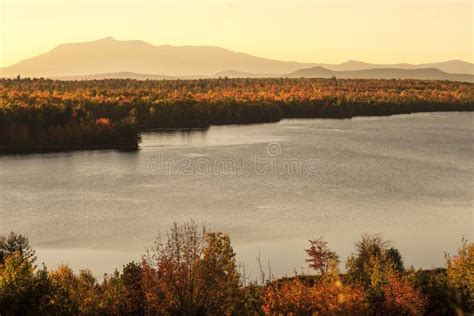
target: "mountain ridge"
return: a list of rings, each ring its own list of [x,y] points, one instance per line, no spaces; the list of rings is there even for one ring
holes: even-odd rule
[[[300,77],[309,78],[329,78],[334,77],[342,79],[409,79],[432,80],[442,80],[461,81],[474,82],[474,75],[468,74],[453,74],[444,72],[436,68],[400,69],[402,68],[375,68],[350,71],[334,71],[318,66],[315,67],[307,68],[288,74],[288,77],[296,78]]]
[[[304,69],[288,74],[279,76],[289,78],[326,78],[353,79],[410,79],[433,80],[446,80],[457,81],[474,82],[474,75],[464,74],[449,74],[435,68],[410,69],[378,68],[353,71],[334,71],[318,66]],[[105,73],[101,74],[94,74],[83,76],[73,76],[55,77],[50,79],[63,80],[92,80],[115,79],[151,80],[204,79],[208,79],[228,77],[229,78],[276,78],[267,74],[260,74],[246,73],[231,71],[223,71],[210,76],[170,76],[164,75],[142,74],[130,72]]]
[[[45,77],[52,78],[75,77],[87,77],[101,75],[114,75],[123,76],[128,73],[144,78],[148,77],[173,78],[188,77],[192,78],[199,77],[205,78],[218,76],[259,78],[264,77],[279,77],[291,75],[298,71],[314,67],[321,67],[329,71],[357,71],[373,69],[382,69],[386,72],[391,68],[395,72],[399,69],[412,70],[430,68],[436,68],[448,74],[474,74],[474,64],[458,60],[452,60],[438,63],[414,64],[403,63],[393,64],[374,64],[353,60],[349,60],[339,64],[311,63],[303,63],[292,61],[282,61],[254,56],[246,53],[233,51],[217,46],[190,46],[154,45],[141,40],[118,40],[112,37],[108,37],[92,41],[76,43],[64,43],[56,46],[48,52],[26,59],[8,67],[0,68],[0,77],[15,77],[19,75],[25,77]]]
[[[443,71],[447,73],[458,74],[474,74],[474,64],[469,63],[458,59],[453,59],[455,60],[450,60],[441,62],[429,63],[414,64],[406,63],[384,64],[375,64],[363,62],[361,61],[351,60],[338,64],[328,64],[320,63],[315,65],[331,70],[338,71],[352,71],[368,69],[379,68],[388,68],[411,69],[436,68]]]
[[[314,64],[285,61],[281,61],[257,57],[241,52],[235,52],[215,46],[176,46],[166,45],[154,46],[144,41],[119,41],[110,37],[90,42],[60,44],[48,52],[19,62],[11,66],[0,69],[0,75],[5,77],[18,75],[25,76],[48,77],[83,75],[95,73],[131,72],[138,73],[163,74],[174,76],[200,75],[209,76],[226,69],[243,72],[268,73],[285,73],[312,66]]]

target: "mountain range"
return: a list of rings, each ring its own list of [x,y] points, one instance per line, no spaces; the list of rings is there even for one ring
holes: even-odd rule
[[[310,78],[329,78],[333,77],[347,79],[390,79],[394,78],[399,79],[411,79],[434,80],[468,81],[470,82],[474,82],[474,76],[469,74],[453,74],[444,72],[436,68],[403,69],[397,68],[373,68],[360,70],[346,71],[335,71],[317,66],[318,67],[305,68],[289,74],[286,77],[293,77],[297,78],[301,77]]]
[[[165,45],[155,46],[143,41],[120,41],[110,37],[90,42],[62,44],[48,52],[19,62],[9,67],[0,68],[0,77],[43,77],[72,80],[115,78],[156,79],[235,77],[259,78],[264,77],[307,77],[368,78],[402,78],[474,81],[474,64],[458,60],[426,64],[371,64],[353,60],[338,64],[304,63],[292,61],[282,61],[258,57],[213,46],[175,46]]]

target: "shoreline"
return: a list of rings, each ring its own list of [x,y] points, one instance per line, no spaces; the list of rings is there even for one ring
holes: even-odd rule
[[[407,115],[425,113],[451,113],[456,112],[460,113],[467,112],[474,112],[474,108],[468,109],[452,110],[430,111],[404,112],[402,113],[377,114],[369,115],[355,115],[348,117],[340,117],[336,116],[332,117],[281,117],[281,119],[277,121],[267,121],[247,123],[237,123],[211,124],[207,127],[157,128],[139,129],[137,133],[139,137],[143,133],[171,133],[182,132],[186,133],[205,132],[212,126],[242,126],[277,123],[286,120],[311,120],[315,119],[328,120],[350,120],[354,118],[360,118],[387,117],[401,115]],[[102,150],[115,150],[121,152],[136,152],[140,150],[140,146],[138,142],[136,145],[110,145],[102,146],[98,145],[74,146],[67,146],[63,147],[59,146],[39,146],[35,145],[30,147],[26,146],[11,146],[14,148],[9,148],[10,146],[0,146],[0,157],[4,156],[27,155],[33,154],[52,153],[83,151]]]
[[[131,152],[138,151],[140,147],[138,146],[100,146],[96,145],[94,146],[68,146],[64,147],[56,146],[42,146],[24,147],[12,146],[15,148],[5,148],[5,146],[0,146],[0,156],[6,156],[25,155],[36,154],[53,153],[82,151],[103,150],[114,150],[122,152]]]

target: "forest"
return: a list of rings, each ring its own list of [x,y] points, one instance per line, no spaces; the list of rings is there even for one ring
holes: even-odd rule
[[[371,116],[440,111],[474,111],[474,84],[462,82],[411,80],[301,79],[280,78],[270,79],[244,79],[150,80],[142,81],[127,79],[94,80],[86,81],[63,81],[43,79],[18,78],[14,79],[0,79],[0,153],[109,148],[135,150],[139,147],[140,131],[155,129],[190,128],[206,128],[212,125],[276,122],[284,118],[351,118],[357,116]]]
[[[139,261],[129,263],[98,281],[91,271],[86,269],[76,272],[63,263],[52,271],[43,265],[39,266],[34,250],[25,236],[11,232],[8,236],[0,236],[0,315],[462,315],[474,312],[474,244],[463,239],[456,255],[445,254],[445,267],[429,270],[424,270],[406,267],[399,251],[384,240],[382,235],[362,234],[360,240],[355,243],[353,252],[345,261],[345,273],[340,272],[341,259],[322,238],[311,239],[305,250],[308,267],[314,272],[276,279],[261,266],[260,276],[253,278],[247,276],[244,269],[237,262],[229,236],[223,233],[209,231],[191,222],[180,225],[174,224],[165,237],[156,239],[155,243]]]

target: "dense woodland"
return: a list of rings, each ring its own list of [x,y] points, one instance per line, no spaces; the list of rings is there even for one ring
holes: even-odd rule
[[[13,79],[0,79],[0,152],[63,150],[93,148],[138,149],[139,131],[160,128],[203,128],[217,124],[241,124],[278,121],[284,118],[350,118],[354,116],[365,116],[437,111],[474,111],[474,83],[410,80],[354,80],[326,79],[228,79],[139,81],[129,80],[58,81],[43,79]]]
[[[12,233],[0,238],[0,315],[462,315],[474,312],[474,244],[463,241],[455,256],[446,255],[446,267],[430,270],[417,270],[405,267],[401,254],[379,235],[363,234],[360,241],[355,244],[354,253],[345,261],[346,273],[339,273],[340,258],[322,238],[311,240],[306,250],[308,264],[314,273],[276,279],[262,267],[259,278],[252,280],[236,262],[235,255],[228,235],[199,229],[193,222],[182,225],[174,225],[165,239],[157,239],[155,244],[139,262],[132,262],[104,277],[100,282],[86,269],[76,273],[66,265],[62,265],[53,270],[37,265],[35,254],[26,237]]]

